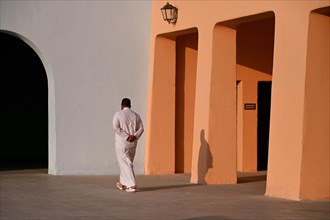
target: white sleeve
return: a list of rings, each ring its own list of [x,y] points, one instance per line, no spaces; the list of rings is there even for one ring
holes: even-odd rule
[[[116,113],[113,119],[113,128],[116,134],[117,134],[125,140],[128,138],[129,134],[127,133],[121,128],[120,123],[119,117],[120,117],[118,113]]]
[[[138,115],[137,117],[137,129],[134,135],[137,139],[139,139],[144,131],[144,129],[142,121],[140,117]]]

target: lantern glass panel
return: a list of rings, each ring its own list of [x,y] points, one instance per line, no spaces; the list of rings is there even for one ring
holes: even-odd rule
[[[161,10],[162,14],[164,20],[167,20],[166,10]]]
[[[173,16],[172,18],[172,9],[166,9],[167,18],[168,20],[172,20]]]

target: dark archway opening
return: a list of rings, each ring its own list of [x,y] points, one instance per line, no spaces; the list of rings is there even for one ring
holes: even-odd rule
[[[275,24],[275,17],[273,12],[266,12],[261,14],[249,16],[241,19],[237,27],[236,40],[237,70],[237,81],[242,81],[237,88],[237,127],[238,171],[243,172],[267,171],[268,155],[269,127],[270,121],[271,85],[272,78],[274,46]]]
[[[20,39],[10,34],[0,32],[1,58],[1,78],[0,82],[1,94],[1,108],[0,157],[0,170],[44,168],[48,168],[48,90],[47,75],[41,60],[32,48]]]

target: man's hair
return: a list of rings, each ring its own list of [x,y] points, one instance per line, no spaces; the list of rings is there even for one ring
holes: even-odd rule
[[[131,103],[130,99],[126,98],[124,98],[121,103],[121,105],[125,107],[129,107],[130,108],[131,107]]]

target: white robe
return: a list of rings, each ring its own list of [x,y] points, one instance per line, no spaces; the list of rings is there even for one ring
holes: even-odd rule
[[[135,155],[137,145],[137,141],[141,136],[144,131],[143,124],[141,119],[139,115],[130,109],[125,107],[124,109],[115,113],[113,120],[113,128],[115,132],[115,143],[116,153],[120,170],[120,183],[128,187],[136,186],[135,176],[133,166],[133,162]],[[134,135],[137,140],[133,142],[126,141],[129,135]]]

